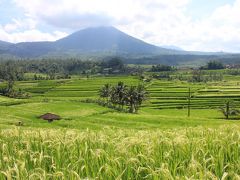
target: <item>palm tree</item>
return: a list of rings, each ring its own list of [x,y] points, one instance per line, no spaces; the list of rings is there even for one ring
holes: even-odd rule
[[[132,113],[137,113],[139,109],[139,108],[142,104],[147,98],[148,93],[147,92],[145,89],[146,88],[142,85],[138,85],[137,87],[135,86],[131,86],[128,90],[126,96],[126,101],[129,106],[129,112]]]
[[[127,92],[126,95],[126,103],[129,107],[129,112],[131,113],[135,113],[136,111],[136,105],[137,93],[136,86],[130,86],[130,87]]]
[[[143,101],[147,100],[148,93],[145,88],[144,85],[140,85],[142,84],[138,85],[136,91],[137,89],[137,94],[136,103],[137,101],[136,106],[136,113],[141,105],[142,105]]]
[[[118,104],[123,110],[124,105],[127,105],[129,108],[129,112],[132,113],[137,113],[137,112],[139,108],[146,99],[148,94],[143,85],[134,86],[130,86],[128,89],[127,86],[122,82],[118,82],[118,84],[114,87],[113,88],[110,84],[106,84],[99,90],[100,97],[105,98],[107,98],[107,103],[109,103],[109,99],[113,105],[117,105]]]
[[[111,96],[112,92],[112,88],[110,84],[105,84],[100,90],[99,92],[100,96],[101,97],[107,100],[107,105],[109,103],[109,99]]]
[[[127,87],[124,83],[120,81],[115,88],[115,94],[117,99],[117,103],[121,106],[122,110],[125,103],[125,99]]]

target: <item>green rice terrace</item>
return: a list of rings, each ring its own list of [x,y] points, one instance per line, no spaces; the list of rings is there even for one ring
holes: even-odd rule
[[[153,79],[152,81],[144,83],[149,93],[149,98],[143,104],[138,113],[134,114],[119,112],[113,109],[99,105],[93,101],[99,99],[99,89],[105,84],[115,84],[122,80],[126,85],[137,85],[143,82],[136,76],[99,76],[87,78],[80,76],[75,76],[70,79],[18,81],[14,87],[30,94],[30,99],[17,99],[0,96],[0,179],[141,179],[240,179],[240,122],[236,120],[238,116],[226,120],[220,109],[229,101],[234,104],[234,108],[240,108],[240,78],[236,76],[224,76],[223,81],[200,83],[191,83],[186,81],[174,80],[170,81]],[[38,117],[46,113],[53,113],[59,115],[62,119],[50,123]],[[188,118],[188,108],[190,104],[190,115]]]
[[[224,117],[219,108],[223,106],[226,100],[232,100],[237,108],[240,104],[238,103],[240,96],[240,86],[237,81],[229,81],[202,83],[192,83],[177,81],[172,81],[154,80],[145,84],[149,93],[149,98],[142,106],[138,114],[120,113],[109,108],[100,106],[95,103],[87,103],[86,100],[91,99],[99,99],[99,90],[105,83],[115,84],[119,81],[123,81],[128,85],[136,85],[142,82],[136,76],[121,76],[119,77],[98,77],[86,78],[76,77],[72,79],[66,80],[21,81],[16,83],[16,89],[20,88],[24,91],[30,93],[31,98],[27,99],[14,99],[1,96],[1,125],[8,125],[20,121],[24,122],[24,127],[41,126],[51,127],[52,125],[38,119],[37,117],[43,113],[50,112],[60,115],[63,119],[62,121],[54,122],[52,126],[67,127],[73,127],[77,129],[87,128],[94,129],[98,129],[107,126],[120,127],[124,126],[135,129],[158,128],[162,129],[167,128],[184,127],[200,125],[204,126],[230,123],[233,124],[239,123],[236,121],[224,121]],[[188,119],[187,114],[189,87],[191,96],[191,115]]]

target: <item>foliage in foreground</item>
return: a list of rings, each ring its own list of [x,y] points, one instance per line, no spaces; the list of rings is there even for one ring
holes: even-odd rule
[[[111,179],[172,179],[176,178],[205,179],[225,178],[234,179],[240,178],[240,127],[235,126],[212,129],[196,128],[187,130],[149,131],[142,131],[107,129],[100,131],[81,131],[67,130],[63,132],[59,130],[32,130],[10,129],[0,131],[0,179],[9,179],[13,178],[20,179],[73,179],[88,178]]]

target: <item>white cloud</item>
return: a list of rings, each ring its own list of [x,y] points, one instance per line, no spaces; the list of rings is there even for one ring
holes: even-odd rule
[[[30,3],[26,3],[26,0],[15,0],[15,2],[19,7],[23,8],[27,16],[34,19],[45,22],[58,28],[67,28],[76,30],[90,26],[111,25],[115,26],[128,33],[139,38],[147,40],[147,41],[159,44],[159,42],[166,44],[170,42],[167,36],[170,32],[174,32],[187,23],[190,19],[184,16],[184,10],[189,1],[190,0],[173,0],[169,1],[161,0],[120,0],[87,0],[89,1],[82,0],[78,1],[74,0],[56,0],[52,1],[44,0],[36,0]],[[162,34],[162,38],[155,39],[158,34]]]
[[[53,41],[57,39],[61,38],[67,35],[67,34],[62,32],[56,31],[50,34],[51,33],[44,33],[38,30],[30,30],[22,32],[12,34],[11,37],[15,38],[13,40],[17,42],[22,42],[26,40],[27,39],[34,41]]]
[[[157,45],[176,45],[188,50],[217,51],[240,51],[240,0],[236,0],[233,5],[227,4],[224,6],[216,8],[208,18],[197,21],[187,16],[185,11],[190,0],[111,0],[36,0],[32,1],[24,0],[13,0],[17,6],[23,9],[27,20],[20,21],[18,20],[8,24],[3,27],[5,36],[12,41],[26,40],[30,41],[39,40],[53,40],[67,34],[62,32],[60,36],[55,33],[43,33],[37,29],[39,24],[45,23],[54,27],[60,31],[67,29],[73,31],[90,26],[112,25],[117,27],[127,33],[131,35]],[[12,32],[21,27],[25,29],[23,32]],[[0,29],[0,34],[3,33]]]
[[[30,3],[25,0],[14,0],[17,5],[18,6],[24,9],[27,16],[43,20],[49,23],[53,23],[54,20],[58,22],[62,19],[59,18],[66,18],[62,20],[68,20],[68,22],[65,21],[66,25],[72,21],[76,22],[79,17],[79,28],[84,27],[85,23],[84,20],[89,21],[89,19],[80,18],[89,15],[94,15],[108,18],[101,18],[107,20],[102,23],[109,23],[106,21],[111,21],[112,24],[115,25],[125,21],[129,22],[141,20],[140,18],[152,18],[156,20],[157,16],[153,15],[162,15],[164,16],[169,15],[173,15],[177,16],[181,10],[190,0],[173,0],[169,1],[161,0],[120,0],[87,0],[89,1],[81,0],[78,1],[74,0],[55,0],[51,1],[45,0],[36,0]],[[96,25],[94,19],[92,25]],[[169,14],[163,14],[167,12]]]
[[[67,34],[63,32],[57,31],[56,31],[52,33],[45,33],[35,29],[29,30],[28,30],[21,32],[7,33],[0,25],[0,34],[1,40],[9,42],[13,42],[14,43],[18,42],[33,41],[53,41],[66,36]]]
[[[38,29],[38,24],[39,26],[40,22],[38,19],[30,17],[29,15],[25,15],[27,16],[24,18],[16,17],[18,18],[12,18],[10,22],[6,24],[2,25],[0,23],[0,34],[1,40],[14,43],[20,42],[33,41],[53,41],[64,37],[68,35],[68,34],[63,31],[45,32],[47,31],[43,32],[43,31]]]
[[[26,29],[28,30],[31,29],[35,29],[37,24],[37,22],[32,19],[29,18],[25,19],[19,19],[13,18],[11,23],[9,23],[5,25],[3,26],[5,27],[3,27],[6,32],[13,32]]]
[[[188,39],[189,45],[186,46],[186,48],[195,50],[196,49],[204,50],[205,51],[209,51],[209,49],[213,51],[231,51],[240,52],[240,18],[239,20],[240,14],[240,0],[236,0],[233,5],[227,5],[217,8],[208,19],[205,19],[199,22],[192,22],[192,28],[188,28],[190,36],[185,38]],[[191,42],[195,42],[195,44],[191,46]]]

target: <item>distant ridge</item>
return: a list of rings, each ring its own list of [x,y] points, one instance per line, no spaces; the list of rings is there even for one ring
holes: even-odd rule
[[[3,45],[4,47],[4,53],[13,55],[17,57],[28,58],[32,58],[50,55],[53,54],[60,54],[64,51],[64,54],[83,54],[98,53],[121,54],[135,54],[140,55],[147,54],[145,55],[156,54],[164,54],[179,53],[178,51],[170,49],[160,47],[150,44],[126,34],[113,27],[96,27],[94,28],[89,28],[78,31],[68,36],[53,42],[25,42],[14,44],[9,43],[1,41],[0,44],[0,50]]]
[[[185,51],[181,48],[176,46],[170,45],[165,45],[160,47],[173,50],[181,51]]]
[[[115,56],[121,57],[125,63],[132,64],[157,64],[180,65],[202,65],[211,60],[219,60],[225,63],[236,63],[240,62],[240,54],[235,54],[220,52],[211,52],[185,51],[175,46],[167,46],[159,47],[145,42],[129,35],[113,27],[94,27],[92,28],[87,28],[76,32],[56,41],[34,42],[9,43],[4,41],[0,41],[0,59],[30,59],[53,58],[57,59],[76,58],[80,58],[84,60],[100,60]]]
[[[0,50],[2,48],[6,48],[10,46],[11,45],[13,44],[8,42],[2,41],[0,39]]]

